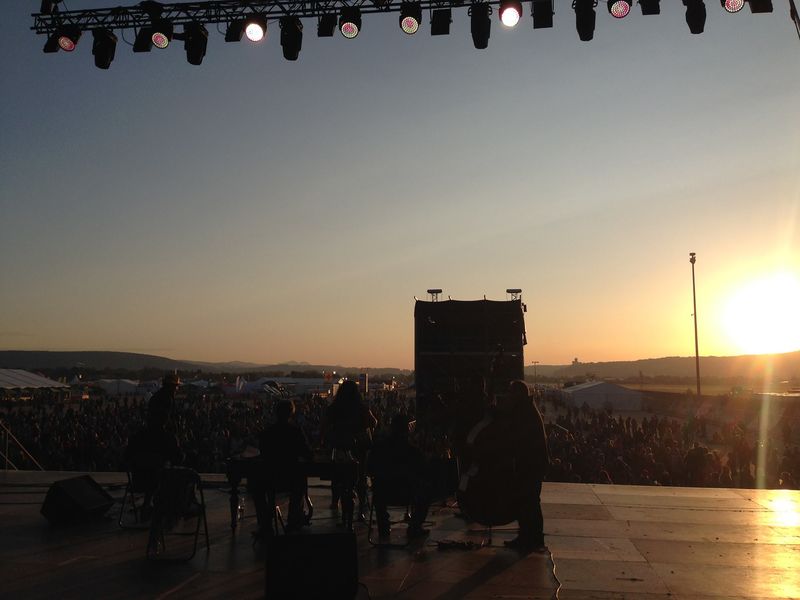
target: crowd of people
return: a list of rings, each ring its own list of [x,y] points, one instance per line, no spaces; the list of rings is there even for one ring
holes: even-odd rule
[[[797,489],[800,477],[800,449],[779,440],[758,441],[753,430],[738,422],[712,427],[701,420],[692,421],[656,416],[616,416],[604,410],[569,408],[538,399],[545,415],[551,461],[547,481],[649,485],[791,488]],[[124,451],[133,435],[147,424],[148,399],[127,397],[114,400],[89,400],[73,406],[63,404],[13,407],[0,413],[0,419],[46,470],[115,471],[122,469]],[[172,426],[187,465],[200,472],[224,472],[226,459],[258,444],[258,435],[275,420],[275,400],[240,402],[184,402],[179,395],[171,409]],[[332,400],[315,396],[297,400],[293,422],[302,430],[315,453],[323,452],[323,423]],[[413,412],[403,397],[395,395],[369,405],[377,430],[389,432],[392,415]],[[33,467],[12,443],[8,457],[21,468]]]
[[[613,416],[606,411],[567,409],[551,420],[548,437],[551,454],[551,465],[547,480],[555,481],[614,484],[750,488],[756,487],[797,489],[797,476],[800,472],[800,449],[776,440],[755,440],[742,423],[726,423],[712,433],[708,424],[702,419],[679,421],[673,418],[646,416],[640,420],[632,417]]]

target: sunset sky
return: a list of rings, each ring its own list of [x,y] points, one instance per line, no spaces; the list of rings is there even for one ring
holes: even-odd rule
[[[342,365],[413,367],[413,298],[436,286],[455,299],[505,299],[505,288],[520,287],[528,307],[526,363],[558,364],[694,354],[690,252],[695,251],[701,355],[800,350],[800,43],[783,0],[776,0],[772,15],[728,14],[710,0],[705,34],[690,36],[680,0],[663,0],[662,15],[643,17],[637,5],[625,20],[615,21],[600,3],[594,42],[579,42],[569,2],[557,0],[554,29],[532,30],[528,3],[519,26],[508,31],[494,15],[488,51],[473,49],[466,10],[455,10],[450,36],[431,37],[427,21],[416,36],[406,36],[397,27],[397,15],[366,15],[358,38],[317,38],[315,22],[306,22],[302,53],[295,64],[282,59],[277,26],[263,44],[227,44],[213,26],[203,66],[188,65],[181,43],[136,56],[121,39],[110,71],[95,69],[87,33],[74,53],[43,54],[44,39],[29,30],[39,0],[4,2],[0,46],[0,349],[70,349],[135,351],[191,360],[273,362],[293,360]],[[115,5],[87,0],[68,0],[70,9]]]

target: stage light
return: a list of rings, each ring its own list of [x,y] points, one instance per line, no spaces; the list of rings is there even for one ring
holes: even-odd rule
[[[240,42],[244,33],[244,21],[240,20],[241,21],[234,21],[229,23],[225,35],[225,42]]]
[[[265,17],[261,15],[253,15],[245,20],[244,28],[246,37],[252,42],[258,42],[264,39],[267,34],[267,21]]]
[[[607,4],[609,13],[615,18],[620,19],[625,17],[629,14],[633,0],[608,0]]]
[[[173,25],[170,21],[163,19],[154,20],[151,30],[151,42],[156,48],[165,49],[170,43],[173,37]]]
[[[445,8],[441,9],[436,9],[431,12],[431,36],[440,35],[448,35],[450,31],[450,25],[452,22],[452,12],[450,8]]]
[[[596,0],[573,0],[573,6],[576,16],[576,29],[579,35],[580,41],[589,41],[593,39],[596,19],[595,7],[597,6]]]
[[[59,47],[66,52],[70,52],[74,51],[80,38],[82,33],[81,30],[76,27],[64,27],[59,30],[57,39]]]
[[[748,0],[751,13],[753,14],[764,13],[773,13],[773,7],[772,0]]]
[[[43,53],[56,53],[60,48],[58,42],[59,33],[57,32],[50,35],[47,40],[43,48]]]
[[[703,0],[683,0],[683,3],[686,7],[686,14],[685,16],[686,22],[692,34],[699,34],[703,33],[706,19],[706,8]]]
[[[150,52],[152,48],[152,30],[148,27],[143,27],[138,32],[134,41],[133,50],[134,53],[143,52]]]
[[[639,4],[641,8],[642,15],[656,15],[660,14],[660,0],[639,0]]]
[[[96,67],[104,70],[109,68],[112,61],[114,60],[117,41],[117,37],[112,31],[105,29],[97,29],[92,30],[93,40],[92,53],[94,57],[94,62]]]
[[[722,7],[729,13],[736,13],[742,10],[744,6],[744,0],[720,0]]]
[[[285,16],[280,19],[279,23],[281,31],[280,40],[283,51],[283,55],[286,60],[294,61],[298,59],[302,44],[302,35],[303,26],[301,20],[297,17]]]
[[[489,4],[481,2],[471,5],[468,13],[471,18],[471,31],[474,47],[477,49],[486,49],[488,46],[488,41],[490,37],[491,22],[490,18],[491,8]]]
[[[532,3],[533,29],[544,28],[553,28],[553,16],[554,12],[553,7],[553,0],[533,0]]]
[[[361,28],[361,14],[359,8],[346,6],[342,8],[339,20],[339,28],[343,36],[348,39],[352,39],[357,36]]]
[[[40,7],[40,13],[44,15],[49,15],[54,14],[58,12],[58,4],[60,0],[42,0]]]
[[[332,37],[337,23],[337,18],[335,14],[329,13],[327,14],[322,14],[319,18],[317,32],[318,37]]]
[[[420,4],[415,2],[403,2],[401,5],[401,10],[399,18],[399,23],[400,27],[404,33],[411,35],[417,32],[421,23],[422,13]]]
[[[499,12],[501,22],[507,27],[515,27],[521,18],[522,8],[520,0],[501,0]]]
[[[201,65],[207,49],[208,32],[206,28],[202,23],[194,22],[184,26],[184,47],[188,62],[193,65]]]

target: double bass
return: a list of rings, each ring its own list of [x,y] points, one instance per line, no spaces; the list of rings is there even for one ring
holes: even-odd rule
[[[515,463],[513,452],[513,439],[510,435],[509,426],[514,424],[495,406],[486,406],[482,419],[470,427],[458,451],[459,480],[456,496],[461,511],[471,519],[485,526],[501,526],[516,520],[519,514],[519,495],[516,490]],[[489,391],[489,399],[496,396],[495,390],[502,385],[497,376],[504,355],[500,348],[492,363]]]

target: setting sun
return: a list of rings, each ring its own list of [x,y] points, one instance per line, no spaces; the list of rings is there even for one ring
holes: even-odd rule
[[[727,300],[723,309],[723,323],[725,331],[731,340],[742,352],[750,354],[779,353],[800,349],[800,280],[797,275],[781,271],[749,282],[734,292]]]

